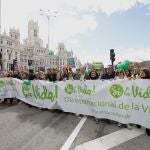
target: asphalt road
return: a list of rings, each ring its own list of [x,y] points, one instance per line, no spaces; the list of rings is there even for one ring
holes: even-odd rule
[[[24,104],[11,105],[7,104],[0,104],[0,150],[60,150],[66,143],[66,145],[70,144],[69,149],[74,150],[77,146],[95,139],[109,135],[117,131],[121,131],[122,128],[117,127],[117,123],[112,121],[110,122],[106,120],[100,120],[99,124],[96,123],[93,117],[87,117],[82,125],[80,123],[83,119],[85,117],[79,117],[75,115],[70,113],[66,113],[56,110],[41,110],[35,107],[29,108]],[[126,141],[126,140],[122,143],[117,145],[117,143],[109,150],[150,150],[150,138],[144,133],[139,136],[130,139]],[[95,144],[90,150],[103,150]],[[81,147],[80,150],[87,150]],[[80,129],[78,126],[80,124]],[[109,137],[107,142],[109,142]],[[78,132],[75,131],[79,130]],[[142,129],[137,129],[140,130]],[[69,137],[69,142],[68,140]]]

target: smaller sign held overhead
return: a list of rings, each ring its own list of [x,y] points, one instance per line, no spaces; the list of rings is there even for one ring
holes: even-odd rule
[[[68,58],[67,63],[68,61],[68,66],[72,68],[75,68],[76,66],[75,62],[75,58]]]

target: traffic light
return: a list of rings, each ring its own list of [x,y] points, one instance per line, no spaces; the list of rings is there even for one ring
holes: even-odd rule
[[[110,59],[113,63],[115,60],[115,54],[114,49],[110,49]]]
[[[11,71],[14,71],[14,64],[11,64]]]
[[[110,59],[112,63],[112,67],[113,65],[114,60],[115,62],[115,54],[114,49],[110,49]]]
[[[17,63],[17,59],[13,59],[13,64],[16,65]]]
[[[28,65],[31,66],[32,64],[32,60],[28,60]]]

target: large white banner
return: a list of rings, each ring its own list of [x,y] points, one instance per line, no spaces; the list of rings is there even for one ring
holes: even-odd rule
[[[16,87],[13,81],[13,79],[9,78],[0,78],[0,98],[11,98],[15,97],[15,91],[16,91],[15,87]]]
[[[11,79],[5,78],[7,79],[0,79],[0,98],[9,97],[16,97],[21,100],[32,105],[39,107],[53,109],[60,109],[66,112],[70,112],[87,115],[94,116],[97,118],[105,118],[117,121],[123,123],[132,123],[141,125],[145,127],[150,128],[150,80],[124,80],[102,81],[98,80],[92,81],[63,81],[55,83],[44,81],[37,80],[33,81],[28,85],[22,81],[17,79]]]
[[[67,83],[63,83],[59,88],[60,88],[60,95],[59,95],[61,98],[59,102],[59,106],[65,111],[72,112],[80,114],[84,114],[92,116],[94,116],[97,118],[105,118],[113,120],[124,123],[130,123],[139,124],[146,127],[150,128],[150,80],[135,80],[131,81],[127,80],[114,80],[112,81],[87,81],[83,82],[77,81],[73,82],[69,81]]]
[[[58,85],[48,81],[36,80],[31,82],[31,85],[24,84],[23,81],[16,79],[14,79],[14,81],[16,84],[16,98],[17,98],[25,102],[38,107],[44,108],[55,109],[59,109],[57,104],[58,98]]]

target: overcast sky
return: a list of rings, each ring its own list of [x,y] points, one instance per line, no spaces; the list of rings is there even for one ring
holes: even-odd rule
[[[20,29],[21,39],[25,39],[27,36],[27,27],[29,19],[34,19],[32,20],[38,21],[40,29],[40,36],[46,45],[47,41],[47,21],[46,17],[40,15],[40,9],[47,10],[51,10],[50,31],[50,48],[54,50],[59,42],[64,42],[68,50],[73,49],[75,55],[80,59],[82,63],[89,62],[98,61],[102,61],[106,65],[110,64],[109,55],[109,49],[115,49],[116,57],[116,63],[123,60],[127,59],[132,61],[136,61],[149,60],[150,54],[150,0],[2,0],[2,32],[5,28],[8,34],[10,27],[14,26]],[[57,17],[54,19],[52,11],[58,11]]]

